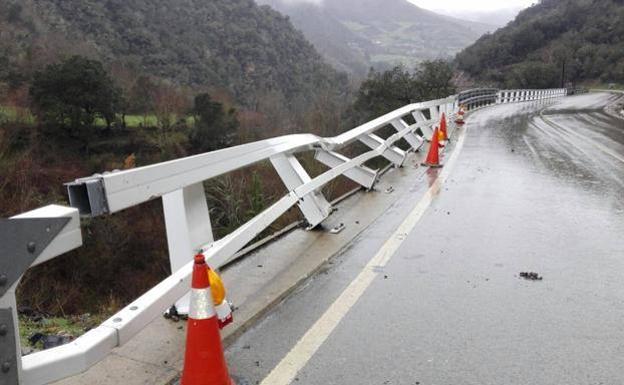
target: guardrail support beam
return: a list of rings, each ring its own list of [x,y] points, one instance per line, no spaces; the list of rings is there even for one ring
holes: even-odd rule
[[[424,136],[424,140],[430,141],[433,135],[433,130],[431,126],[427,125],[428,126],[421,126],[421,130]],[[427,121],[427,119],[423,112],[419,110],[412,112],[412,115],[414,118],[417,124],[422,123]]]
[[[301,164],[294,155],[288,155],[280,154],[269,158],[280,177],[289,191],[293,191],[300,186],[306,184],[312,180]],[[319,190],[314,192],[300,198],[298,205],[308,223],[310,228],[314,228],[326,219],[331,214],[332,207]]]
[[[344,176],[359,184],[363,187],[369,190],[372,189],[377,180],[378,171],[373,170],[365,166],[361,166],[345,171]],[[333,168],[345,163],[349,161],[350,159],[341,154],[331,151],[318,150],[315,154],[315,159],[327,166]]]
[[[400,149],[394,146],[390,146],[382,154],[382,156],[394,164],[395,166],[400,167],[402,166],[406,158],[406,153]],[[369,135],[364,135],[358,138],[361,142],[370,148],[374,150],[385,144],[385,141],[378,136],[373,134],[367,134]]]
[[[176,272],[191,261],[193,256],[201,246],[214,241],[208,206],[203,183],[200,182],[170,193],[163,195],[162,199],[168,246],[171,272]],[[176,302],[176,309],[181,314],[188,314],[190,299],[188,292],[183,298]]]
[[[424,143],[424,139],[412,132],[404,136],[404,138],[410,145],[415,151],[419,150]],[[403,119],[397,119],[391,122],[391,123],[394,128],[398,133],[410,127]]]

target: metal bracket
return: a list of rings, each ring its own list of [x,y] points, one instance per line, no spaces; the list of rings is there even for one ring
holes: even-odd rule
[[[17,357],[15,349],[16,343],[16,337],[14,333],[15,327],[13,317],[13,310],[9,308],[10,309],[0,309],[0,383],[10,385],[18,385],[18,368]]]
[[[24,273],[44,250],[56,237],[71,219],[63,216],[62,218],[30,218],[8,219],[0,219],[0,297],[2,297]]]
[[[78,208],[81,216],[92,217],[110,213],[107,198],[101,174],[92,176],[94,177],[77,180],[76,182],[66,183],[70,204],[73,207]]]

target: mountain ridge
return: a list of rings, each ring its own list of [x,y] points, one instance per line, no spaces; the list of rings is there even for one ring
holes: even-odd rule
[[[329,62],[336,63],[338,67],[360,75],[372,66],[384,68],[400,63],[412,66],[424,60],[443,58],[449,58],[474,41],[484,32],[493,28],[488,25],[456,19],[421,8],[405,0],[324,0],[321,4],[306,2],[295,2],[283,0],[256,0],[260,3],[266,4],[289,16],[294,25],[301,30]],[[327,24],[333,25],[332,29],[343,32],[329,37]],[[357,58],[357,69],[349,63]]]

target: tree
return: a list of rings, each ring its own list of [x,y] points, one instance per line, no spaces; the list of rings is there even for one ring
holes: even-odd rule
[[[236,110],[231,108],[226,111],[221,103],[212,100],[211,96],[205,92],[195,97],[193,110],[195,118],[195,124],[190,136],[191,144],[195,150],[203,152],[216,150],[233,145],[235,137],[239,124],[236,114]]]
[[[170,130],[176,122],[175,120],[187,112],[190,106],[189,99],[180,87],[174,85],[169,82],[163,81],[152,89],[151,98],[153,106],[160,128],[164,131]]]
[[[437,60],[433,61],[424,61],[414,74],[416,86],[419,88],[421,100],[432,100],[447,97],[455,93],[456,89],[452,82],[453,74],[453,70],[449,64],[442,60]]]
[[[48,65],[45,70],[35,73],[30,93],[34,109],[41,123],[53,129],[55,133],[61,133],[81,140],[85,145],[96,131],[95,124],[97,118],[103,119],[106,123],[106,127],[110,128],[117,112],[123,101],[121,91],[116,87],[100,62],[79,56],[75,56],[59,64]]]
[[[369,73],[368,77],[362,84],[357,94],[354,107],[359,116],[360,120],[365,121],[384,114],[408,104],[412,103],[420,98],[420,89],[415,85],[413,77],[403,66],[397,66],[390,70],[383,72],[378,72],[372,69]]]
[[[545,89],[550,88],[554,88],[559,87],[560,75],[558,68],[551,64],[539,62],[522,62],[511,67],[506,76],[506,86],[509,88]]]
[[[454,93],[456,89],[452,83],[453,70],[447,62],[440,60],[423,62],[412,74],[401,65],[384,72],[370,71],[368,79],[364,81],[358,92],[354,107],[361,121],[369,120],[414,102],[423,101],[446,97]]]

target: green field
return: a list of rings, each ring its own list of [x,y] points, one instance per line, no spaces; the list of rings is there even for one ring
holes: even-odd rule
[[[0,106],[0,123],[24,123],[30,125],[36,124],[36,118],[28,109],[22,109],[10,106]],[[159,125],[156,115],[152,114],[146,115],[125,115],[125,123],[128,128],[149,127],[155,127]],[[184,117],[187,126],[193,126],[195,123],[195,118],[191,116]],[[106,124],[104,119],[98,118],[94,124],[99,127],[104,127]],[[171,122],[177,122],[180,118],[174,116]],[[121,115],[118,116],[121,120]]]
[[[30,124],[34,124],[36,120],[35,119],[31,112],[25,109],[20,109],[15,107],[9,106],[0,106],[0,123],[5,122],[17,122]]]

